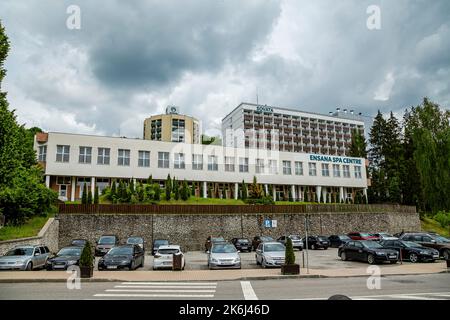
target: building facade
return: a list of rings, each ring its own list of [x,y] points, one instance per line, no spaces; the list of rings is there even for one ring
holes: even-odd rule
[[[148,140],[170,142],[196,143],[200,143],[200,127],[199,122],[197,119],[190,116],[179,114],[179,108],[174,106],[168,106],[166,110],[166,114],[152,116],[144,120],[143,135],[143,139]]]
[[[151,174],[154,181],[162,185],[169,174],[179,180],[186,180],[197,196],[206,197],[208,188],[212,189],[217,197],[237,198],[238,184],[242,182],[251,183],[254,177],[263,185],[267,195],[271,189],[274,199],[287,199],[289,192],[295,201],[303,201],[306,192],[309,200],[316,199],[320,201],[335,202],[349,198],[354,198],[355,192],[360,191],[367,194],[366,159],[357,158],[268,150],[158,141],[51,132],[36,134],[34,145],[39,161],[44,168],[47,186],[58,192],[60,199],[73,201],[81,198],[84,184],[93,191],[96,185],[101,191],[115,180],[124,179],[133,179],[145,181]]]
[[[246,103],[242,103],[237,107],[222,120],[222,133],[225,146],[243,148],[256,148],[273,150],[343,156],[348,155],[353,130],[357,130],[364,136],[364,122],[352,113],[337,112],[329,115],[324,115],[282,108]]]

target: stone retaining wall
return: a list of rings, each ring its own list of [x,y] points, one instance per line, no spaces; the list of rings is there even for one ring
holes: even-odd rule
[[[305,213],[243,214],[157,214],[86,214],[66,213],[57,215],[59,222],[59,242],[61,246],[68,245],[72,239],[79,238],[87,239],[94,243],[102,234],[116,234],[122,242],[128,237],[132,235],[142,236],[146,241],[146,245],[150,247],[153,239],[169,239],[171,243],[182,245],[185,250],[203,250],[205,240],[208,235],[221,236],[228,240],[234,237],[245,237],[251,239],[257,235],[269,235],[276,238],[286,233],[305,234]],[[354,231],[383,232],[395,233],[404,230],[420,230],[420,222],[418,212],[358,212],[335,212],[309,214],[310,224],[310,230],[312,234],[323,235],[340,234]],[[263,228],[263,222],[266,217],[277,221],[277,227],[269,229]]]

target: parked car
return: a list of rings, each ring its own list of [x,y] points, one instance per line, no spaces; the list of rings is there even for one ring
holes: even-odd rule
[[[290,235],[286,236],[281,236],[276,240],[284,245],[286,245],[286,242],[288,238],[290,238],[292,242],[293,248],[296,249],[296,248],[300,251],[304,250],[303,249],[303,242],[300,236],[298,235]]]
[[[374,264],[379,263],[384,261],[388,261],[392,264],[397,263],[399,255],[397,251],[395,250],[385,248],[378,242],[370,240],[361,240],[353,241],[353,240],[348,242],[342,246],[338,250],[338,255],[343,261],[352,260],[356,260],[366,262],[370,264]]]
[[[130,237],[128,237],[126,241],[126,244],[135,244],[141,247],[142,250],[145,251],[144,240],[142,237],[134,236]]]
[[[172,269],[173,265],[173,255],[176,254],[180,254],[183,256],[181,257],[182,261],[181,264],[184,271],[185,263],[184,255],[179,245],[161,245],[158,249],[154,256],[153,265],[153,270],[168,268]]]
[[[308,246],[308,249],[310,249],[314,250],[322,248],[326,251],[330,245],[330,243],[328,237],[324,236],[308,236],[308,240],[306,244],[306,236],[302,239],[304,247]]]
[[[140,246],[134,244],[132,245],[124,245],[116,246],[112,248],[99,260],[98,265],[98,270],[111,269],[124,269],[133,270],[144,266],[144,252]]]
[[[233,238],[231,241],[231,242],[236,248],[238,250],[242,252],[244,251],[251,252],[251,245],[249,240],[245,238]]]
[[[227,241],[222,237],[216,237],[208,236],[205,242],[205,252],[208,252],[213,244],[216,243],[223,243]]]
[[[370,233],[353,232],[346,234],[353,240],[378,240],[380,239],[376,236],[371,235]]]
[[[351,240],[351,239],[349,236],[345,235],[332,235],[328,237],[328,239],[330,243],[330,247],[339,247],[344,244]]]
[[[261,242],[271,242],[275,241],[272,237],[268,236],[255,236],[252,241],[252,250],[256,250]]]
[[[156,251],[158,250],[159,246],[164,245],[169,245],[169,240],[165,239],[155,239],[153,242],[152,255],[155,255]]]
[[[50,254],[48,247],[44,246],[34,246],[30,245],[28,246],[18,246],[6,252],[6,254],[0,257],[0,270],[25,270],[29,271],[40,268],[44,268],[47,260]]]
[[[402,260],[408,260],[413,263],[424,261],[429,261],[433,262],[437,259],[439,259],[439,251],[432,248],[425,247],[418,243],[410,241],[398,240],[384,240],[379,243],[384,247],[390,249],[396,250],[399,254]]]
[[[70,247],[65,247],[59,250],[55,256],[48,259],[46,265],[46,270],[65,270],[71,265],[78,265],[81,255],[82,251],[84,247],[80,246],[68,246]]]
[[[84,247],[88,241],[89,240],[83,239],[75,239],[71,241],[70,246],[77,246]]]
[[[441,257],[442,257],[446,260],[448,260],[450,256],[450,240],[444,237],[438,235],[434,235],[427,233],[422,233],[416,232],[418,233],[404,233],[399,235],[399,239],[407,241],[412,241],[420,244],[425,247],[433,248],[439,251]]]
[[[390,234],[385,232],[380,232],[382,233],[372,233],[369,235],[377,237],[380,241],[385,240],[397,240],[398,238]]]
[[[96,241],[95,252],[95,256],[102,256],[106,254],[110,249],[118,245],[119,245],[119,240],[117,236],[115,235],[104,235],[100,237],[98,241]]]
[[[261,242],[257,248],[255,256],[257,266],[260,265],[264,268],[269,267],[279,267],[284,264],[285,258],[285,246],[279,242],[270,241],[272,242]]]
[[[218,243],[213,243],[209,251],[208,256],[208,265],[209,269],[217,269],[226,268],[241,269],[241,259],[239,253],[233,244],[224,242]]]

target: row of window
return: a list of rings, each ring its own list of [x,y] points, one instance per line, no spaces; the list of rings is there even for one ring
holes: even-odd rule
[[[256,159],[255,166],[255,170],[257,174],[262,174],[266,173],[273,174],[278,174],[278,165],[277,160],[268,160],[267,167],[264,159]],[[69,162],[70,146],[66,145],[57,145],[56,162]],[[79,163],[90,164],[92,161],[92,147],[79,146]],[[98,148],[97,159],[97,164],[102,165],[110,165],[110,148]],[[118,160],[117,164],[120,166],[130,166],[130,149],[118,149]],[[150,151],[138,150],[138,167],[150,167]],[[184,153],[174,153],[173,163],[174,169],[186,169],[186,158]],[[170,168],[170,152],[158,152],[158,168]],[[203,154],[192,154],[192,170],[203,170]],[[236,171],[235,157],[224,156],[224,169],[227,173]],[[218,171],[218,156],[212,155],[208,155],[207,171]],[[244,173],[249,172],[249,158],[243,157],[239,157],[238,171]],[[284,175],[292,175],[292,161],[286,160],[282,160],[282,171]],[[303,162],[299,161],[294,161],[294,175],[304,175]],[[317,164],[314,162],[308,162],[308,172],[309,176],[317,176]],[[321,175],[325,177],[330,177],[330,165],[326,163],[321,163]],[[332,164],[333,177],[341,177],[341,164]],[[39,149],[39,160],[45,162],[47,146],[41,146]],[[351,177],[349,165],[342,165],[342,177],[347,178]],[[362,179],[361,166],[354,166],[354,178]]]

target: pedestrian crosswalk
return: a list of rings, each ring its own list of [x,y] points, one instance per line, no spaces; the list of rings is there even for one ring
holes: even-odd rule
[[[101,293],[94,294],[94,298],[176,298],[182,298],[186,299],[197,298],[204,298],[206,299],[213,298],[217,288],[217,282],[122,282],[121,284],[117,284],[111,289],[106,289]]]

